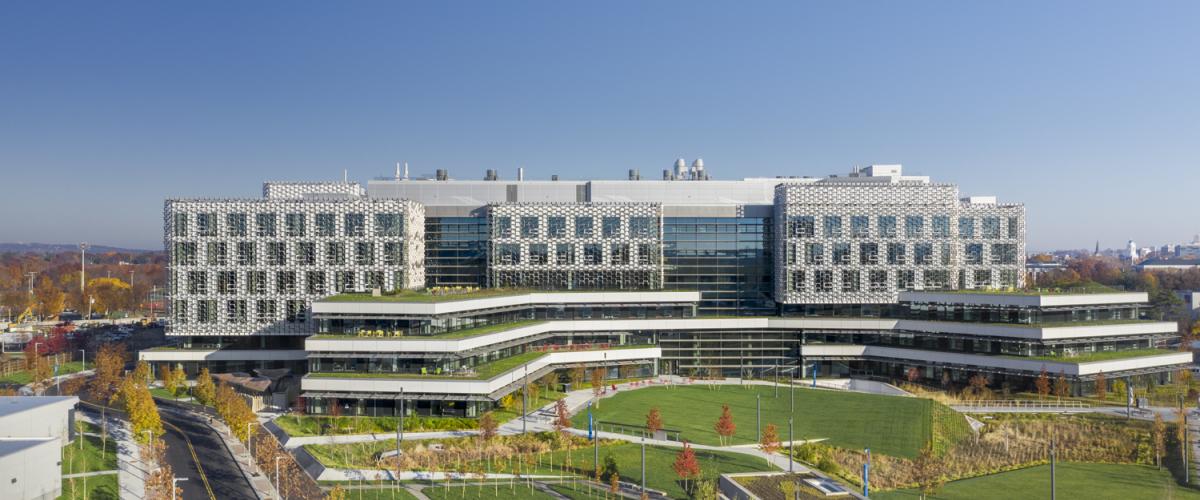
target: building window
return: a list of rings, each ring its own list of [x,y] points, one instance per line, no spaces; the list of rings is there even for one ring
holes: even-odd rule
[[[252,295],[262,295],[266,293],[267,285],[267,275],[265,271],[248,271],[246,274],[247,292]]]
[[[1008,238],[1013,239],[1019,238],[1019,221],[1018,217],[1009,217],[1007,220],[1007,232]]]
[[[274,321],[276,317],[276,312],[275,301],[271,300],[258,300],[256,305],[257,319],[258,323],[265,323]]]
[[[965,244],[965,264],[970,265],[978,265],[983,264],[983,245],[977,243]]]
[[[235,295],[237,292],[237,273],[233,271],[221,271],[217,273],[218,281],[218,293],[224,295]]]
[[[861,291],[861,278],[860,271],[856,270],[845,270],[841,272],[842,286],[842,292],[857,292]]]
[[[403,221],[402,214],[394,213],[383,213],[374,215],[375,223],[375,235],[383,237],[398,237],[403,235]]]
[[[877,220],[879,237],[884,238],[892,238],[896,237],[897,221],[895,216],[888,215],[890,216],[879,216]]]
[[[344,244],[340,242],[327,242],[325,250],[326,265],[346,265],[346,252]]]
[[[950,243],[943,243],[940,245],[941,263],[943,265],[950,265],[952,261],[952,247]]]
[[[838,265],[849,265],[851,262],[851,247],[849,243],[833,243],[833,264]]]
[[[196,215],[197,232],[199,236],[207,236],[205,237],[217,236],[218,232],[217,223],[217,218],[216,214],[208,213],[201,213]]]
[[[281,266],[286,265],[286,244],[283,242],[267,242],[267,265],[274,266]]]
[[[172,300],[172,313],[173,321],[178,324],[184,324],[188,323],[188,305],[187,301],[181,300]]]
[[[860,265],[875,265],[879,263],[878,244],[873,242],[871,243],[859,243],[859,249]]]
[[[204,324],[212,324],[217,322],[217,317],[218,313],[217,308],[217,304],[215,300],[199,300],[197,303],[197,322]]]
[[[276,237],[276,214],[272,213],[260,213],[256,215],[256,234],[260,237]]]
[[[376,261],[375,252],[375,247],[374,242],[355,242],[355,261],[356,265],[375,265]]]
[[[814,272],[814,288],[816,292],[823,293],[829,293],[833,291],[833,274],[831,270],[818,270]]]
[[[617,217],[604,217],[602,220],[602,236],[606,238],[620,237],[621,225],[621,219]]]
[[[950,237],[950,220],[949,216],[934,216],[932,219],[932,238],[946,238]]]
[[[851,238],[868,238],[870,235],[870,231],[869,216],[851,216]]]
[[[986,217],[982,219],[981,236],[985,239],[998,239],[1000,236],[1000,219],[997,217]]]
[[[329,213],[318,213],[315,217],[317,236],[322,237],[331,237],[336,235],[336,221],[335,214]]]
[[[959,232],[958,237],[961,239],[973,239],[975,234],[975,222],[974,218],[968,217],[963,217],[959,219]]]
[[[553,216],[548,218],[548,223],[547,227],[548,237],[553,238],[562,238],[566,236],[567,227],[566,222],[566,218],[561,216]]]
[[[207,294],[207,273],[204,271],[188,271],[188,294],[201,295]]]
[[[933,262],[933,248],[931,243],[914,243],[914,263],[917,265],[931,265]]]
[[[656,263],[659,261],[657,247],[656,245],[643,243],[638,245],[637,250],[637,263],[640,265],[648,265]]]
[[[520,245],[516,244],[499,244],[497,247],[497,261],[503,265],[516,265],[521,263],[521,252]]]
[[[581,238],[589,238],[593,236],[594,232],[594,218],[589,216],[590,217],[575,217],[574,221],[575,229],[575,236]]]
[[[383,248],[383,264],[391,266],[400,265],[403,263],[403,252],[404,250],[402,242],[385,242]]]
[[[304,237],[306,234],[306,221],[305,214],[301,213],[290,213],[285,215],[285,231],[287,236],[292,237]]]
[[[949,271],[945,270],[925,270],[923,273],[923,288],[927,290],[936,290],[949,288],[949,282],[950,280]]]
[[[994,264],[1017,264],[1017,249],[1015,244],[1006,243],[1004,244],[991,244],[991,262]]]
[[[313,242],[299,242],[295,244],[295,255],[297,264],[303,266],[311,266],[316,265],[316,244]]]
[[[365,271],[364,276],[365,284],[367,288],[372,290],[376,289],[383,290],[385,287],[385,274],[381,271]]]
[[[632,217],[630,220],[630,229],[631,237],[640,238],[654,237],[658,236],[658,229],[654,218],[648,217]]]
[[[599,244],[590,243],[588,244],[584,244],[583,248],[584,258],[583,265],[598,265],[603,262],[602,249]]]
[[[870,291],[875,292],[885,292],[888,288],[887,272],[883,270],[870,270],[868,276]]]
[[[898,270],[896,273],[897,278],[896,280],[898,289],[906,291],[913,290],[915,287],[915,270]]]
[[[326,293],[326,276],[324,271],[310,271],[306,273],[306,290],[308,294],[319,295]]]
[[[344,235],[348,237],[363,237],[365,234],[365,215],[362,213],[348,213],[344,215]]]
[[[842,237],[842,220],[840,216],[824,216],[824,235],[827,237]]]
[[[992,275],[991,270],[975,270],[973,274],[975,288],[990,288],[992,285],[991,281]]]
[[[226,214],[226,233],[228,236],[239,237],[245,237],[247,234],[247,217],[245,213]]]
[[[824,246],[822,243],[808,243],[806,246],[805,257],[804,255],[806,265],[823,265],[825,261]]]
[[[184,237],[188,236],[188,213],[175,213],[173,219],[173,235],[176,237]]]
[[[230,300],[226,302],[226,321],[229,323],[241,324],[247,322],[246,301],[242,300]]]
[[[556,245],[555,253],[556,255],[556,264],[561,265],[575,265],[575,256],[574,245],[570,243],[561,243]]]
[[[887,250],[887,264],[892,265],[902,265],[906,264],[906,245],[902,243],[888,243]]]
[[[905,225],[906,237],[911,238],[918,238],[923,236],[924,228],[924,218],[921,216],[905,216]]]
[[[535,238],[539,236],[539,217],[520,217],[520,226],[521,236],[524,238]]]
[[[257,262],[254,242],[237,242],[237,263],[240,265],[251,266],[256,265]]]
[[[352,292],[356,290],[355,281],[355,273],[352,271],[337,271],[335,275],[337,290],[339,292]]]
[[[630,257],[630,248],[629,244],[621,243],[614,243],[610,245],[610,260],[612,265],[629,265],[631,260]]]
[[[228,265],[228,251],[227,243],[223,242],[209,242],[207,246],[207,264],[213,266],[224,266]]]
[[[805,271],[801,270],[795,270],[791,272],[791,279],[790,290],[797,292],[805,292]]]
[[[529,248],[530,264],[535,265],[545,265],[549,263],[549,252],[547,244],[530,244]]]
[[[810,216],[793,216],[789,218],[787,230],[789,236],[799,238],[810,238],[815,236],[815,224],[814,217]]]
[[[295,271],[281,271],[276,273],[276,291],[278,294],[289,295],[295,295],[297,290],[297,285],[296,281],[297,277]]]

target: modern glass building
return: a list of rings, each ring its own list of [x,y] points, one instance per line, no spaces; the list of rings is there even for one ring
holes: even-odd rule
[[[1153,349],[1176,331],[1173,323],[1143,321],[1144,293],[1054,297],[1024,294],[1025,212],[1020,204],[1003,204],[991,197],[960,197],[956,186],[904,175],[899,165],[876,165],[839,177],[712,180],[699,161],[689,167],[681,161],[657,180],[643,180],[636,170],[620,181],[501,180],[491,171],[481,180],[452,180],[446,171],[431,179],[373,179],[365,188],[353,183],[266,183],[261,199],[167,200],[163,217],[169,267],[172,347],[142,352],[142,360],[177,364],[192,372],[205,365],[215,372],[281,368],[307,374],[301,386],[311,411],[395,411],[397,398],[410,399],[425,414],[472,415],[513,391],[517,373],[566,380],[571,370],[605,368],[614,376],[664,374],[904,377],[954,385],[978,373],[1005,384],[1027,384],[1044,369],[1061,372],[1081,389],[1101,371],[1114,376],[1162,377],[1191,360]]]

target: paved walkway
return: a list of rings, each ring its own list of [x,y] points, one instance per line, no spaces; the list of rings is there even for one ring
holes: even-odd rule
[[[79,473],[70,474],[66,474],[62,475],[63,479],[79,478],[84,477],[90,477],[104,475],[114,475],[119,474],[119,470],[108,470],[104,471],[98,471]]]

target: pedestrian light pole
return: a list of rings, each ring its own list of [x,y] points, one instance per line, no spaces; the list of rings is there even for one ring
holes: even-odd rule
[[[761,395],[756,393],[756,441],[761,442]]]
[[[281,456],[275,456],[275,476],[276,490],[281,499],[283,495],[282,493],[280,477],[279,461],[284,458]]]
[[[79,245],[81,253],[81,264],[80,287],[80,309],[82,309],[83,304],[87,301],[85,285],[86,269],[86,250],[88,246],[87,242],[83,242]],[[89,309],[89,317],[90,315],[90,307]]]

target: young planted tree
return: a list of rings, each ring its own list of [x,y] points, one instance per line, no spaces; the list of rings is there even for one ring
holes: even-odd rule
[[[604,388],[605,370],[604,368],[596,367],[591,372],[591,382],[593,395],[595,399],[596,407],[598,410],[600,406],[600,396],[603,392]]]
[[[969,379],[967,391],[965,391],[968,399],[983,400],[990,398],[991,392],[988,388],[988,380],[986,376],[982,374],[976,374]]]
[[[586,376],[586,369],[582,366],[578,366],[571,368],[568,372],[568,377],[574,389],[579,389],[579,387],[583,382]]]
[[[481,417],[479,421],[479,436],[482,441],[487,442],[496,436],[498,427],[498,423],[493,417],[491,412],[486,412]]]
[[[146,385],[138,378],[136,373],[132,373],[123,380],[117,393],[117,399],[119,404],[127,413],[134,439],[139,442],[145,444],[150,442],[152,436],[162,436],[164,431],[157,407]]]
[[[1060,399],[1068,396],[1069,392],[1069,385],[1065,377],[1064,371],[1063,373],[1061,370],[1055,381],[1054,390],[1056,397]]]
[[[944,482],[944,477],[942,474],[943,467],[939,459],[935,454],[931,445],[927,445],[913,462],[913,478],[917,484],[920,490],[922,500],[938,491]]]
[[[1166,451],[1166,426],[1161,414],[1156,413],[1155,416],[1152,430],[1153,444],[1155,452],[1155,463],[1160,469],[1162,465],[1161,461]]]
[[[680,479],[684,481],[684,487],[685,491],[689,490],[687,482],[700,476],[700,467],[694,452],[688,443],[684,441],[682,450],[677,455],[672,467],[673,470]]]
[[[182,498],[182,489],[176,487],[173,480],[174,474],[170,465],[166,459],[166,445],[164,441],[157,438],[142,446],[141,451],[143,459],[148,463],[153,464],[153,469],[149,471],[144,481],[145,499],[150,500],[176,500]]]
[[[555,418],[553,422],[553,427],[560,438],[567,440],[568,447],[570,444],[569,437],[565,430],[572,427],[568,410],[565,402],[565,398],[558,400],[555,404]],[[570,461],[570,454],[568,453],[566,458]]]
[[[1051,388],[1051,383],[1046,368],[1043,366],[1039,375],[1035,382],[1035,387],[1038,394],[1041,399],[1045,399],[1050,394]]]
[[[162,381],[164,389],[173,395],[175,394],[177,389],[176,380],[172,369],[169,363],[164,363],[160,368],[159,373],[159,377]]]
[[[123,343],[112,344],[106,343],[101,345],[95,356],[94,362],[95,368],[95,374],[92,378],[90,389],[90,394],[93,399],[106,403],[113,399],[115,392],[121,381],[121,376],[127,354]]]
[[[1107,381],[1104,372],[1101,371],[1096,374],[1095,383],[1096,388],[1095,390],[1097,399],[1103,400],[1107,400]]]
[[[728,405],[722,405],[722,414],[714,425],[714,429],[719,436],[721,446],[724,446],[728,444],[730,437],[732,437],[736,430],[736,425],[733,420],[732,414]]]
[[[779,438],[777,426],[773,423],[768,423],[763,430],[759,446],[760,450],[769,455],[773,454],[779,450],[782,446]],[[768,458],[768,464],[771,462]]]
[[[649,434],[653,437],[658,431],[663,429],[663,424],[660,412],[657,407],[652,407],[649,411],[646,417],[646,423],[645,425]]]
[[[197,376],[196,385],[193,391],[193,395],[198,403],[205,405],[214,405],[216,394],[216,388],[209,372],[208,368],[202,368]]]

